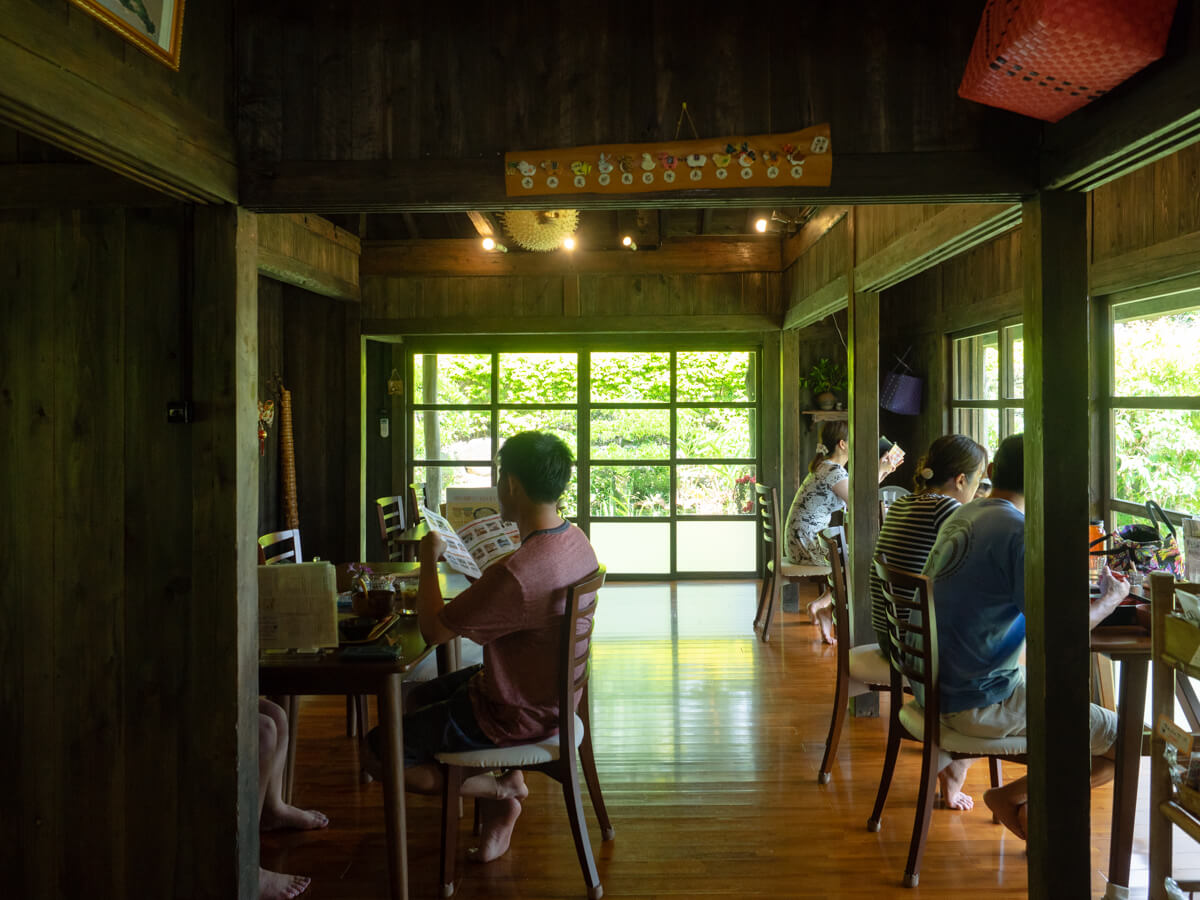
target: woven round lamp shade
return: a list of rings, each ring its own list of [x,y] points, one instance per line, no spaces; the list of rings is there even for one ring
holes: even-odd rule
[[[516,210],[501,213],[501,218],[505,231],[519,247],[530,251],[547,252],[561,248],[565,239],[573,235],[578,226],[579,218],[578,210],[561,209],[540,211],[530,210]]]

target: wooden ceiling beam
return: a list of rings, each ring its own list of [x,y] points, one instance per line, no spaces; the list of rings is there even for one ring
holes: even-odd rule
[[[462,317],[384,319],[363,319],[362,334],[383,337],[391,335],[462,335],[467,328],[474,334],[522,334],[541,335],[559,333],[579,334],[584,337],[608,334],[628,334],[701,333],[711,335],[748,332],[776,331],[779,327],[778,317],[762,314],[740,314],[732,315],[591,316],[563,317],[543,316],[498,316],[494,318]]]
[[[793,235],[788,237],[783,243],[782,254],[782,268],[788,268],[832,229],[849,211],[849,206],[840,205],[824,207]]]
[[[496,238],[501,232],[500,227],[491,213],[474,210],[468,210],[466,214],[470,220],[476,231],[481,238],[491,237]]]
[[[1059,122],[1045,127],[1040,177],[1044,188],[1089,191],[1200,139],[1200,54],[1194,54],[1157,64],[1108,95]]]
[[[38,208],[151,207],[162,206],[177,202],[174,198],[98,166],[87,163],[0,164],[0,209]]]
[[[482,252],[477,240],[385,241],[364,243],[360,265],[360,275],[392,277],[484,275],[491,276],[534,276],[576,274],[682,274],[780,271],[779,245],[767,239],[748,240],[710,237],[667,242],[656,250],[577,250],[572,253],[517,253],[499,254]]]
[[[257,267],[259,272],[276,280],[297,286],[314,293],[336,299],[354,302],[361,301],[358,269],[360,246],[359,238],[317,216],[294,214],[281,215],[260,215],[257,220],[258,234]]]
[[[1027,157],[978,151],[847,154],[837,155],[830,187],[789,187],[621,194],[564,194],[559,197],[507,196],[500,163],[490,159],[330,161],[283,161],[258,167],[248,163],[241,169],[240,203],[256,212],[461,212],[480,209],[542,209],[567,204],[576,209],[610,209],[746,207],[912,202],[986,202],[1015,201],[1036,190],[1036,157],[1032,149]]]

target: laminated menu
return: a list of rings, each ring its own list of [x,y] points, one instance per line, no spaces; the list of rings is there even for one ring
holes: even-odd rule
[[[484,569],[497,560],[515,551],[520,546],[520,536],[515,523],[504,522],[498,513],[467,520],[463,526],[456,530],[448,519],[426,508],[423,513],[427,526],[442,536],[447,545],[443,557],[451,567],[471,577],[479,577]],[[451,511],[448,499],[447,512]]]

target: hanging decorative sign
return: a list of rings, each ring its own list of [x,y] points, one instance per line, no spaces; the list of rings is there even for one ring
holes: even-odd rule
[[[718,188],[786,186],[829,186],[832,172],[832,149],[829,124],[823,124],[787,134],[727,137],[644,144],[610,145],[505,153],[507,196],[560,195],[587,193],[637,193]]]

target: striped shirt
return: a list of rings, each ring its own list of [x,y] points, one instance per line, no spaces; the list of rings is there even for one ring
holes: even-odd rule
[[[922,572],[943,523],[961,505],[959,501],[949,496],[928,492],[899,497],[889,508],[880,530],[875,549],[875,557],[885,556],[888,565],[916,573]],[[872,569],[870,582],[871,594],[872,624],[884,647],[887,631],[887,622],[881,583]]]

